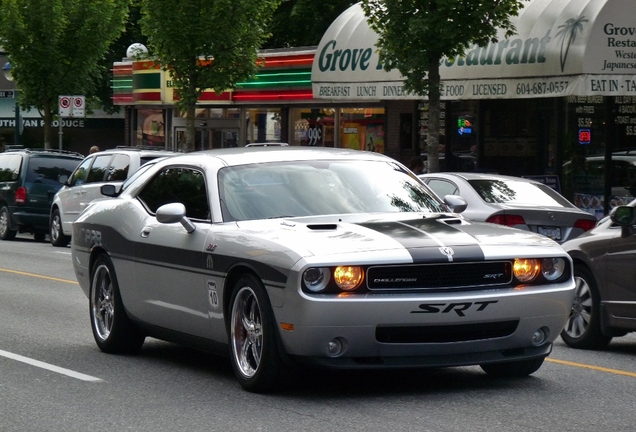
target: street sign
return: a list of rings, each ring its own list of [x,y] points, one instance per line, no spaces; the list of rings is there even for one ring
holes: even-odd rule
[[[0,99],[7,98],[15,98],[15,92],[12,90],[0,90]]]
[[[59,96],[59,117],[85,117],[85,96]]]

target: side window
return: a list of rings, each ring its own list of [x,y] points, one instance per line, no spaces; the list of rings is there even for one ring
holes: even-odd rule
[[[79,165],[68,180],[68,184],[71,186],[75,186],[80,185],[86,182],[86,177],[88,170],[93,158],[87,158]]]
[[[209,200],[207,195],[204,175],[199,171],[194,169],[182,167],[167,168],[156,175],[144,188],[139,194],[138,197],[152,214],[155,214],[158,208],[165,204],[179,202],[185,205],[187,216],[194,219],[210,220]]]
[[[114,156],[109,167],[107,176],[106,181],[124,181],[128,177],[128,173],[130,164],[130,156],[123,154],[118,154]]]
[[[458,190],[455,184],[446,180],[438,179],[431,179],[427,184],[439,197],[443,199],[447,195],[458,195]]]
[[[0,157],[0,181],[6,182],[7,181],[14,181],[18,179],[20,171],[20,167],[22,162],[22,157],[16,154],[12,155],[6,154],[1,156]]]
[[[112,155],[102,155],[96,157],[94,162],[89,171],[86,182],[88,183],[99,182],[104,182],[106,174],[110,159],[112,158]]]

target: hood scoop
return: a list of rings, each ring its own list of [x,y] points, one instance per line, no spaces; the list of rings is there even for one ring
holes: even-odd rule
[[[308,224],[307,227],[311,230],[336,230],[337,228],[337,224]]]

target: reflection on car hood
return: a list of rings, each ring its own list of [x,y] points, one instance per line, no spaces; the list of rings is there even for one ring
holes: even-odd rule
[[[467,221],[456,215],[431,215],[408,213],[381,215],[350,215],[279,219],[236,222],[240,229],[249,231],[252,236],[260,237],[264,240],[274,242],[298,253],[302,256],[325,256],[339,254],[401,250],[409,254],[413,261],[450,260],[444,253],[452,253],[452,261],[464,261],[484,258],[483,248],[491,247],[506,250],[508,257],[515,248],[533,246],[559,247],[556,243],[545,237],[528,232],[502,226]],[[441,248],[452,248],[452,251],[440,252]]]

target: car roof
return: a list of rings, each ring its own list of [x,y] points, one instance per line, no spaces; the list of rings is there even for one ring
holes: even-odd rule
[[[340,148],[285,146],[257,146],[253,147],[237,147],[222,149],[205,150],[181,154],[172,157],[164,163],[177,163],[184,159],[189,160],[194,158],[202,163],[206,158],[214,158],[229,166],[235,166],[259,163],[316,160],[348,160],[374,160],[398,163],[394,159],[379,153]]]
[[[537,184],[538,182],[534,180],[521,177],[502,175],[489,173],[467,172],[441,172],[437,173],[428,173],[419,175],[419,177],[424,178],[436,177],[452,179],[453,178],[460,178],[466,180],[490,180],[513,181],[518,181]]]
[[[16,153],[33,155],[44,156],[54,156],[58,157],[60,156],[74,158],[84,158],[84,155],[76,152],[64,150],[55,149],[33,148],[25,148],[21,146],[8,146],[3,153],[8,154],[16,154]]]
[[[118,146],[117,148],[106,149],[96,152],[90,155],[106,154],[115,153],[133,153],[141,155],[139,156],[152,155],[173,155],[181,153],[164,148],[133,147]]]

